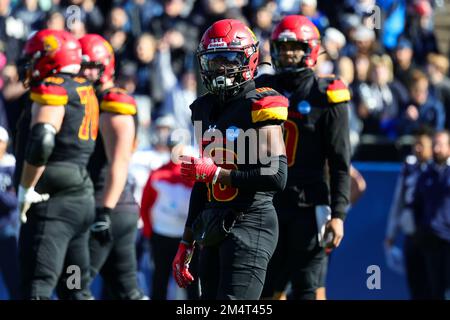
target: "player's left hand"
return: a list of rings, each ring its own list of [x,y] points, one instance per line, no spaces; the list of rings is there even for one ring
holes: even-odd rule
[[[172,264],[173,275],[179,287],[184,288],[191,284],[194,279],[189,270],[189,264],[192,258],[194,251],[195,246],[184,241],[181,241],[179,245],[178,250]]]
[[[105,245],[109,243],[113,240],[112,228],[111,217],[110,217],[112,210],[111,208],[104,207],[96,208],[96,217],[94,223],[90,226],[92,236],[102,245]]]
[[[207,157],[197,158],[189,156],[181,156],[180,159],[182,161],[181,168],[181,176],[185,179],[191,181],[203,182],[208,183],[213,182],[215,174],[220,168],[215,165],[212,159]]]
[[[330,233],[331,235],[331,240],[327,243],[327,247],[332,248],[336,248],[339,246],[344,235],[344,224],[342,219],[338,218],[333,218],[327,223],[325,233],[325,239],[328,239]]]
[[[35,191],[33,187],[26,188],[19,184],[18,191],[18,198],[20,217],[22,223],[27,223],[27,218],[26,214],[32,204],[41,202],[46,201],[50,198],[49,194],[40,194]]]

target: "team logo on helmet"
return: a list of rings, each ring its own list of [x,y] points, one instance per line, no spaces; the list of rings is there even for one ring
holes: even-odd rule
[[[208,47],[208,49],[217,48],[225,48],[227,47],[227,43],[222,39],[224,38],[213,38],[209,44]]]
[[[43,46],[45,51],[51,54],[55,53],[59,48],[60,46],[60,44],[57,38],[53,35],[49,35],[43,38]]]
[[[297,41],[297,37],[295,33],[290,30],[285,30],[279,34],[278,38],[279,40],[292,41]]]
[[[313,31],[311,27],[307,25],[303,25],[302,27],[301,25],[301,29],[300,27],[302,33],[303,33],[305,38],[309,38],[312,37],[313,33]]]
[[[113,55],[114,53],[113,49],[109,42],[108,41],[104,41],[104,45],[110,54]]]

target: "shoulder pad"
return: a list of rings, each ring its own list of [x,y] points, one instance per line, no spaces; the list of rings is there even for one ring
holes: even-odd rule
[[[264,87],[256,89],[255,88],[256,96],[252,98],[252,107],[251,111],[252,121],[254,123],[272,120],[284,121],[287,120],[288,112],[289,100],[285,97],[273,89],[268,87]]]
[[[61,81],[57,79],[62,79],[62,84],[64,81],[64,79],[57,77],[51,77],[44,80],[44,81],[37,85],[31,87],[30,92],[30,99],[33,101],[43,105],[48,105],[57,106],[66,105],[68,102],[68,96],[67,92],[65,88],[59,84],[55,84],[55,81]],[[50,81],[45,81],[50,78]]]
[[[327,97],[328,103],[339,103],[349,101],[351,98],[350,92],[348,88],[341,80],[337,78],[333,75],[323,76],[318,78],[318,83],[320,91],[325,93]]]
[[[103,95],[102,100],[100,106],[100,110],[102,111],[120,114],[125,115],[134,115],[137,113],[137,109],[135,99],[126,92],[126,90],[119,88],[111,88]]]

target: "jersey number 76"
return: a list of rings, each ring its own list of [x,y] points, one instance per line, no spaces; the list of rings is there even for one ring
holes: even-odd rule
[[[98,132],[99,110],[98,101],[95,95],[94,89],[88,85],[83,87],[79,87],[76,89],[78,94],[80,98],[80,102],[84,105],[85,109],[85,114],[79,129],[78,135],[79,139],[84,140],[90,140],[88,139],[96,140]]]

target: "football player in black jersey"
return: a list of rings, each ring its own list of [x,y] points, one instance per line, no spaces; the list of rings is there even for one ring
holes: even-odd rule
[[[80,69],[81,57],[81,48],[79,43],[68,31],[42,30],[33,35],[25,44],[24,53],[27,60],[25,82],[30,88],[30,98],[33,102],[29,128],[27,123],[21,126],[25,131],[29,131],[18,193],[22,225],[19,242],[23,295],[23,299],[50,299],[61,273],[68,272],[75,275],[78,280],[68,283],[74,299],[84,299],[83,289],[86,289],[89,278],[89,252],[88,248],[89,228],[94,220],[95,212],[92,182],[85,168],[94,149],[98,126],[98,102],[93,88],[87,80],[77,76]],[[67,265],[76,265],[66,270],[62,269],[66,260]]]
[[[137,125],[137,110],[135,100],[123,89],[116,87],[114,83],[114,77],[115,59],[112,47],[104,38],[95,34],[88,34],[80,38],[83,57],[82,72],[84,76],[95,83],[96,92],[100,103],[99,135],[94,152],[88,164],[88,170],[94,184],[96,207],[96,219],[91,229],[90,249],[92,281],[100,271],[107,289],[108,298],[115,299],[128,299],[135,300],[145,298],[137,286],[137,269],[135,243],[139,208],[133,197],[132,188],[128,181],[128,166],[135,145]]]
[[[189,271],[189,262],[194,248],[193,244],[196,240],[201,246],[199,270],[202,299],[259,299],[262,291],[267,266],[276,246],[278,235],[277,217],[272,202],[274,193],[283,189],[286,182],[287,165],[282,133],[282,124],[287,116],[288,100],[270,87],[256,88],[253,80],[258,62],[258,43],[252,31],[239,20],[225,19],[215,23],[204,33],[197,52],[202,79],[209,92],[199,98],[190,106],[197,140],[202,146],[200,158],[182,157],[181,173],[185,178],[195,182],[191,196],[189,211],[184,234],[173,264],[174,276],[179,286],[186,287],[193,279]]]
[[[284,291],[287,281],[292,282],[292,299],[315,299],[315,292],[319,285],[322,266],[326,261],[325,247],[338,247],[344,235],[343,225],[350,199],[350,178],[349,174],[350,158],[348,102],[351,94],[343,82],[334,76],[316,77],[313,70],[320,50],[320,35],[314,24],[304,16],[292,15],[284,17],[274,30],[271,37],[271,56],[276,71],[276,75],[263,75],[255,80],[257,84],[271,86],[289,98],[289,112],[288,119],[285,123],[285,140],[288,163],[288,182],[285,190],[275,196],[274,202],[278,215],[280,227],[280,236],[276,251],[270,264],[263,296],[267,298],[277,298],[280,293]],[[327,163],[329,168],[329,185],[324,172]]]

